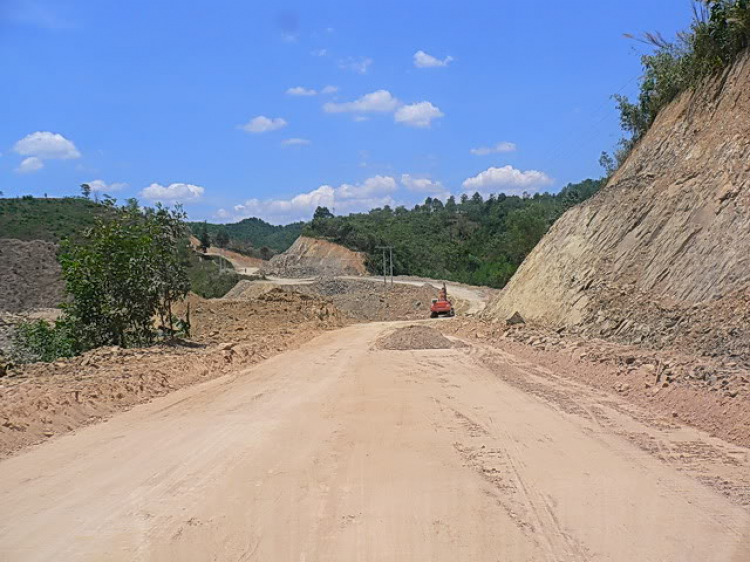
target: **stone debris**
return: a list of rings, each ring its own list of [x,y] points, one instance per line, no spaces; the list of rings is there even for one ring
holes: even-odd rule
[[[454,347],[461,346],[460,342],[454,342],[445,337],[442,333],[434,328],[425,326],[414,325],[396,329],[396,330],[379,338],[377,345],[378,348],[386,350],[423,350],[450,349]]]

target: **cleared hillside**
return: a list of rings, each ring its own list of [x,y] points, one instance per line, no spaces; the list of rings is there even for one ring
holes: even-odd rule
[[[706,353],[747,354],[749,341],[747,292],[750,282],[750,56],[747,52],[733,67],[695,91],[686,92],[664,109],[608,185],[590,200],[566,212],[530,254],[502,294],[488,307],[489,316],[503,320],[518,311],[528,320],[598,336],[662,345],[677,343],[695,347]]]

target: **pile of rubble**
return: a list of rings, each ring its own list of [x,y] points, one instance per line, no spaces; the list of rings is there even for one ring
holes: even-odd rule
[[[693,305],[685,305],[665,298],[655,299],[631,286],[614,287],[601,285],[590,289],[591,309],[598,311],[590,314],[574,329],[576,333],[590,337],[604,338],[627,344],[636,344],[652,349],[675,347],[684,351],[709,357],[724,357],[750,368],[750,289],[741,290]]]
[[[376,321],[412,320],[428,318],[431,300],[436,297],[437,290],[426,284],[421,287],[401,284],[387,285],[377,282],[362,280],[348,280],[328,278],[319,278],[313,283],[293,286],[295,290],[306,294],[330,298],[334,306],[354,320],[363,322]]]
[[[454,342],[445,337],[442,333],[434,328],[425,326],[413,325],[397,329],[379,338],[377,345],[378,348],[386,350],[424,350],[447,349],[464,345],[460,342]]]

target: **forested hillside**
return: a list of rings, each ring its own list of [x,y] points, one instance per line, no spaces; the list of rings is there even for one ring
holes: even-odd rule
[[[199,222],[189,224],[195,236],[199,237],[205,227],[212,241],[216,241],[220,232],[224,232],[231,241],[231,245],[235,250],[243,251],[243,245],[247,246],[244,253],[254,253],[249,251],[250,247],[255,249],[268,248],[274,253],[279,253],[288,249],[294,242],[300,234],[304,223],[294,223],[282,226],[272,225],[258,218],[247,218],[237,223],[224,225]]]
[[[107,207],[82,197],[50,198],[36,198],[27,195],[26,197],[0,199],[0,238],[11,238],[23,240],[42,240],[54,242],[79,234],[85,228],[93,225],[95,217],[108,211]]]
[[[492,195],[485,199],[477,193],[470,197],[464,194],[458,202],[453,196],[445,202],[431,198],[409,210],[403,207],[375,209],[366,213],[335,217],[325,208],[318,208],[314,220],[303,228],[303,235],[326,239],[367,254],[369,268],[376,273],[382,271],[381,251],[376,247],[386,245],[394,247],[395,274],[422,276],[497,287],[504,286],[524,259],[550,227],[567,209],[585,200],[598,191],[605,181],[589,179],[577,184],[570,184],[557,194],[537,194],[531,197]]]

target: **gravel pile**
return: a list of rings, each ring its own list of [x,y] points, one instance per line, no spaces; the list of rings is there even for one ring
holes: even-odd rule
[[[435,329],[430,327],[414,325],[398,329],[391,333],[382,337],[378,341],[378,348],[388,350],[419,350],[442,349],[450,349],[458,346]]]

